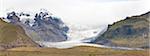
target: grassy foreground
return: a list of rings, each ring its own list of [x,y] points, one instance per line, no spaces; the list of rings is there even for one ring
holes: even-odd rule
[[[28,47],[24,47],[16,48],[0,51],[0,56],[149,56],[150,50],[139,50],[141,51],[133,50],[117,50],[111,49],[101,48],[91,47],[79,46],[81,47],[76,47],[67,49],[63,49],[49,48],[44,48]]]

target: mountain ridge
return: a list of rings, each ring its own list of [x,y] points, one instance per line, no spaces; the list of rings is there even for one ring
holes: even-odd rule
[[[96,40],[94,42],[98,44],[104,44],[109,43],[108,45],[113,46],[117,46],[132,47],[136,47],[145,48],[149,47],[149,42],[150,38],[149,34],[150,34],[149,30],[150,16],[150,12],[149,12],[139,15],[128,17],[124,19],[117,22],[115,22],[111,25],[108,25],[107,31],[103,33],[104,34],[98,36]],[[107,41],[106,42],[106,43],[102,40],[109,40]],[[111,42],[108,42],[109,41]]]
[[[29,16],[31,15],[26,13],[20,12],[22,13],[17,13],[13,11],[9,13],[8,14],[8,15],[6,19],[10,20],[10,23],[20,25],[25,30],[27,35],[33,39],[35,41],[44,41],[55,42],[59,42],[67,40],[67,36],[66,34],[69,29],[62,21],[61,19],[56,17],[51,17],[53,16],[49,13],[44,11],[42,11],[38,13],[36,13],[34,17],[33,16]],[[29,18],[32,17],[34,18]],[[22,21],[23,20],[25,21]]]

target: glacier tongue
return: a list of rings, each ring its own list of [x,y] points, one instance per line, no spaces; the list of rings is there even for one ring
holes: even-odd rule
[[[15,24],[21,25],[24,29],[25,30],[27,35],[33,39],[35,39],[33,40],[43,46],[47,47],[62,48],[69,48],[77,46],[92,46],[97,47],[110,48],[119,49],[136,50],[142,50],[138,48],[116,47],[113,47],[101,45],[95,44],[86,43],[89,42],[90,42],[98,36],[96,35],[100,35],[106,31],[107,27],[108,26],[96,27],[90,26],[84,25],[84,26],[82,25],[70,24],[62,22],[61,19],[58,18],[54,16],[50,13],[49,15],[47,10],[42,9],[40,12],[36,13],[22,12],[14,14],[14,13],[6,15],[8,16],[3,18],[5,19],[1,19],[9,23],[13,22]],[[66,26],[67,24],[68,26]],[[69,30],[69,32],[67,31]],[[67,40],[66,38],[67,36]],[[28,24],[25,24],[26,23]],[[68,28],[69,26],[69,29]]]
[[[75,46],[82,45],[82,43],[89,42],[91,42],[97,35],[102,33],[107,27],[107,26],[100,27],[96,27],[85,25],[80,25],[68,23],[64,23],[58,18],[53,15],[46,10],[42,9],[44,10],[39,11],[38,13],[24,12],[19,12],[15,13],[15,17],[16,15],[20,20],[22,24],[18,24],[21,25],[25,30],[27,35],[31,37],[33,40],[46,47],[59,47],[61,46],[63,48],[67,48]],[[64,33],[67,35],[67,40],[60,42],[50,41],[47,39],[51,38],[55,40],[59,38],[56,38],[57,36],[60,37],[58,36],[62,33]],[[65,29],[63,30],[61,30],[61,28],[67,27],[66,26],[66,24],[69,28],[69,31],[65,33]],[[53,34],[55,34],[56,31],[58,35],[53,37],[52,35],[48,35],[48,33]],[[51,29],[52,32],[47,32],[49,30],[46,30],[47,29]],[[44,34],[45,30],[47,33]],[[59,36],[62,37],[63,35]],[[44,29],[44,33],[43,31]],[[27,26],[28,25],[30,26]],[[60,27],[60,30],[59,29]],[[43,39],[44,38],[46,39]]]
[[[69,48],[77,46],[91,46],[102,47],[106,47],[102,45],[92,44],[87,43],[85,42],[90,42],[95,38],[97,38],[95,37],[99,34],[102,34],[103,32],[107,27],[108,26],[104,27],[92,28],[90,28],[86,26],[84,27],[83,25],[82,27],[75,25],[70,25],[66,24],[68,25],[70,29],[68,33],[67,34],[69,38],[67,41],[59,42],[49,42],[41,41],[37,41],[37,43],[39,43],[43,46],[47,47],[62,48]]]

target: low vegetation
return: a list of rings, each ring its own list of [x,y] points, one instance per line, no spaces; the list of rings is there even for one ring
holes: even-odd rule
[[[4,51],[0,51],[0,56],[149,56],[149,52],[150,54],[149,50],[118,50],[112,49],[100,48],[94,47],[80,46],[81,47],[76,47],[67,49],[63,49],[49,48],[44,48],[28,47],[24,47],[9,49]]]

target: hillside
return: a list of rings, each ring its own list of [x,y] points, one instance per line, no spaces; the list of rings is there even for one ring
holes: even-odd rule
[[[38,45],[29,38],[25,33],[23,29],[19,26],[4,22],[1,18],[0,20],[0,49],[10,48],[19,47],[37,47]]]
[[[103,41],[100,40],[104,40],[102,39],[110,41],[111,44],[108,45],[117,46],[132,47],[138,47],[145,48],[149,47],[149,42],[150,38],[149,34],[150,34],[149,30],[150,16],[150,12],[147,12],[147,13],[140,15],[129,17],[126,18],[126,19],[116,22],[113,24],[108,26],[108,28],[106,32],[100,36],[95,40],[95,43],[100,44],[106,44],[101,42]]]

